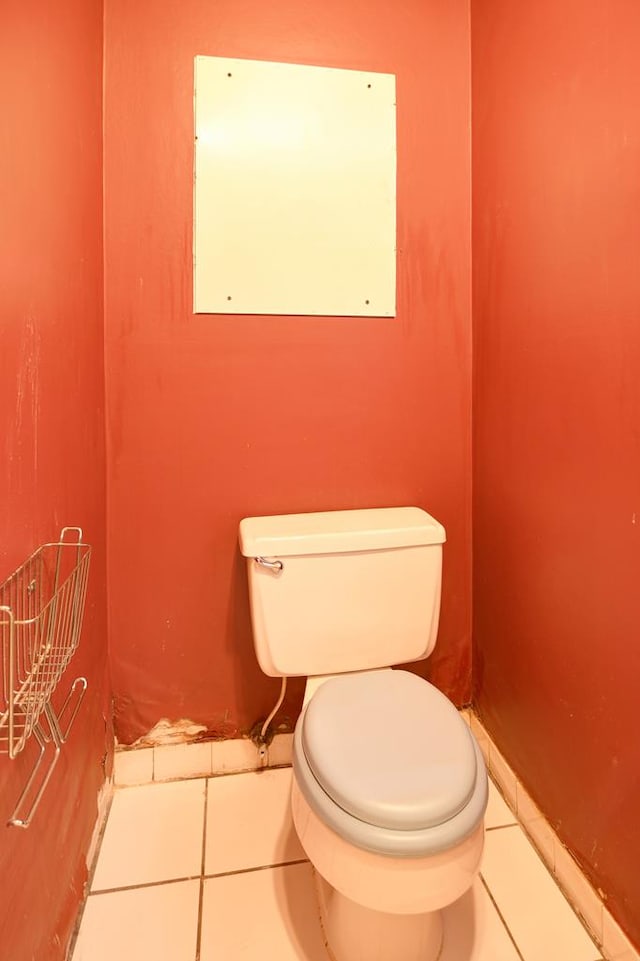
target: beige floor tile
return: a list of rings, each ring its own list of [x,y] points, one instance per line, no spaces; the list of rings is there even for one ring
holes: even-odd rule
[[[209,879],[205,883],[201,961],[217,961],[222,958],[232,958],[236,961],[260,961],[264,959],[326,961],[317,915],[311,867],[304,864]],[[482,884],[479,880],[470,892],[444,912],[445,941],[440,961],[521,961],[509,935]],[[244,921],[248,903],[253,905],[251,927]]]
[[[319,924],[311,866],[306,863],[205,880],[200,961],[327,961]]]
[[[443,911],[444,929],[443,949],[439,961],[520,961],[520,957],[485,888],[481,881],[477,880],[472,889],[452,905]]]
[[[489,779],[489,801],[485,816],[485,827],[489,829],[516,824],[516,818],[491,779]]]
[[[210,779],[209,786],[207,817],[205,873],[209,875],[281,863],[306,858],[296,834],[290,813],[291,767]]]
[[[599,957],[599,951],[590,939],[520,827],[514,826],[487,833],[482,869],[482,875],[525,961],[593,961]]]
[[[195,779],[171,783],[122,788],[116,792],[111,808],[95,871],[92,887],[94,891],[196,876],[201,873],[204,814],[205,780]]]
[[[194,961],[196,948],[200,881],[178,882],[90,896],[85,909],[72,961]]]

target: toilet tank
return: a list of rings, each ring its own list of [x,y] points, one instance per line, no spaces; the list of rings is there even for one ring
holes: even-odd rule
[[[384,667],[428,657],[435,644],[439,619],[444,528],[426,512],[416,507],[404,507],[244,518],[240,524],[240,548],[247,561],[254,644],[260,667],[269,676],[319,675]]]

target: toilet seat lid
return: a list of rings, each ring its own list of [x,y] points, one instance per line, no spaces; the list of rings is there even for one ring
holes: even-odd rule
[[[400,830],[416,830],[441,824],[453,817],[468,804],[476,784],[476,757],[470,732],[451,702],[431,684],[408,671],[385,670],[338,677],[325,682],[316,692],[307,706],[302,723],[302,747],[312,773],[323,789],[343,810],[369,824]]]

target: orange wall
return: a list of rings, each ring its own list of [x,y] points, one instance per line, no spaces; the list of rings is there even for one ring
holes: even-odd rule
[[[81,525],[94,549],[83,640],[67,674],[86,674],[90,687],[73,730],[31,826],[26,831],[5,826],[36,756],[30,746],[14,761],[0,755],[0,955],[12,961],[63,961],[87,874],[85,859],[97,815],[97,792],[104,779],[103,758],[106,752],[105,719],[109,714],[106,686],[105,494],[103,346],[101,116],[102,4],[88,0],[3,0],[0,31],[0,79],[3,139],[0,154],[0,428],[4,467],[0,475],[0,581],[10,574],[41,542],[56,539],[63,525]]]
[[[475,340],[474,659],[478,705],[491,731],[593,883],[607,893],[609,907],[640,944],[640,834],[636,824],[640,793],[640,741],[636,728],[640,689],[640,177],[640,7],[624,0],[593,4],[570,0],[517,4],[507,0],[476,0],[472,3],[474,154],[474,336]]]
[[[444,600],[439,645],[426,670],[458,703],[468,696],[470,677],[470,219],[469,15],[465,0],[408,0],[400,8],[391,0],[344,4],[343,0],[235,0],[167,2],[107,0],[105,141],[106,235],[106,326],[109,468],[109,561],[112,663],[118,737],[129,743],[165,716],[173,720],[187,715],[215,731],[233,733],[267,712],[278,694],[278,682],[261,677],[252,648],[244,569],[236,548],[238,522],[243,515],[416,503],[432,511],[447,527]],[[396,72],[398,96],[398,315],[395,320],[193,315],[191,298],[193,127],[193,59],[196,53]],[[298,683],[284,713],[294,717],[302,690]]]

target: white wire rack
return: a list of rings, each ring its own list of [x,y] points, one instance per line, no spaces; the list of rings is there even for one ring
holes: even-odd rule
[[[36,761],[8,823],[24,829],[29,826],[75,719],[87,686],[85,677],[76,677],[62,705],[56,712],[52,705],[52,697],[79,643],[85,602],[91,547],[82,542],[82,529],[75,527],[64,527],[58,542],[41,545],[0,587],[0,753],[14,760],[33,737],[39,748]],[[42,766],[47,752],[51,755],[48,766]],[[53,744],[53,751],[47,751],[48,744]]]

